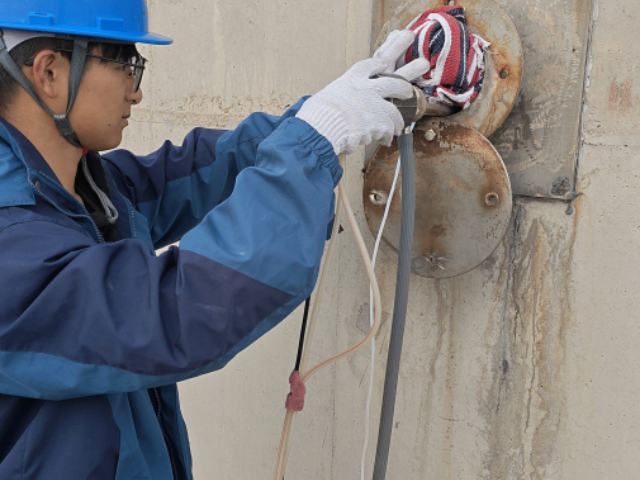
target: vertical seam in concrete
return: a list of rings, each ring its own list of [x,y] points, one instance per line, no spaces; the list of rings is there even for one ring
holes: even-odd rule
[[[382,9],[381,4],[382,0],[371,0],[371,17],[369,37],[370,51],[372,53],[374,52],[375,44],[376,39],[373,34],[374,30],[373,26],[374,22],[378,22],[381,24],[383,20]],[[379,25],[380,29],[383,25]]]
[[[503,328],[503,332],[507,319],[507,312],[509,307],[509,303],[508,299],[510,294],[514,272],[515,264],[517,257],[517,252],[519,244],[518,237],[520,226],[522,211],[522,205],[517,199],[514,203],[513,225],[511,231],[511,243],[508,254],[508,265],[507,276],[504,289],[503,304],[503,309],[501,317]],[[498,395],[496,409],[500,410],[500,395]],[[515,319],[519,314],[517,304],[513,303],[516,310]],[[503,363],[505,353],[511,361],[510,354],[512,352],[503,352]],[[509,348],[510,342],[505,340],[505,348]],[[503,372],[503,377],[499,383],[505,381]],[[515,322],[514,329],[517,329],[517,322]],[[514,330],[514,336],[517,334]]]
[[[517,336],[517,324],[520,316],[520,312],[513,293],[520,243],[519,237],[524,208],[522,200],[514,199],[510,230],[504,237],[505,247],[505,263],[504,267],[505,275],[502,298],[502,310],[499,314],[499,332],[492,363],[494,364],[496,373],[492,382],[494,392],[490,393],[487,402],[488,410],[486,419],[488,423],[485,436],[488,448],[483,461],[483,472],[480,477],[486,480],[498,478],[505,478],[501,466],[495,463],[496,457],[501,455],[501,443],[499,437],[500,420],[495,421],[503,414],[499,411],[503,408],[502,399],[507,400],[507,392],[509,388],[514,354],[512,347]],[[513,326],[511,329],[510,320],[513,316]]]
[[[368,23],[369,25],[368,39],[369,41],[369,51],[372,55],[373,51],[372,47],[374,42],[373,35],[373,24],[375,17],[375,15],[377,0],[371,0],[370,13],[370,18]]]
[[[531,406],[533,398],[533,392],[535,387],[536,375],[537,373],[536,364],[536,313],[535,308],[536,304],[534,302],[534,311],[532,315],[532,335],[531,358],[531,365],[532,371],[531,378],[528,390],[527,409],[526,415],[525,430],[525,434],[529,429],[531,417]]]
[[[533,431],[529,436],[531,417],[532,405],[537,374],[536,353],[536,337],[537,295],[534,295],[534,298],[531,302],[532,306],[531,321],[531,369],[531,375],[528,387],[526,391],[527,398],[526,419],[523,434],[524,435],[523,450],[524,473],[529,478],[534,478],[533,474],[535,470],[534,463],[534,453],[536,432],[537,428],[533,426]]]
[[[584,125],[586,114],[588,110],[587,99],[587,91],[588,93],[592,67],[593,30],[598,16],[599,0],[592,0],[591,5],[591,12],[588,29],[584,75],[582,89],[582,107],[579,119],[578,137],[577,141],[578,145],[576,156],[574,171],[573,194],[566,211],[568,216],[574,213],[574,206],[575,200],[583,193],[578,191],[579,170],[581,159],[584,153],[585,136]]]

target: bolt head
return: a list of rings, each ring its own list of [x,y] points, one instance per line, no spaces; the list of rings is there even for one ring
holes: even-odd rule
[[[429,129],[425,134],[425,139],[430,142],[435,140],[437,135],[433,129]]]
[[[485,204],[489,207],[494,207],[498,205],[500,200],[498,194],[494,192],[491,192],[486,194],[485,199]]]
[[[379,206],[383,206],[387,204],[388,199],[388,195],[384,192],[376,190],[375,190],[370,193],[369,198],[370,202],[375,205]]]

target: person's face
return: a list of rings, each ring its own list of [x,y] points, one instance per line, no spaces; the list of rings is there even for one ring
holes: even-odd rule
[[[98,59],[87,57],[87,69],[84,73],[75,102],[69,116],[70,123],[75,131],[81,144],[90,150],[103,151],[117,147],[121,143],[123,130],[128,124],[128,119],[131,114],[132,105],[140,103],[142,96],[141,90],[133,92],[133,79],[130,68],[114,62],[102,62]]]

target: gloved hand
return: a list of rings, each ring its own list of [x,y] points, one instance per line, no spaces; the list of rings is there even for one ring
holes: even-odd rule
[[[417,58],[396,71],[396,63],[414,41],[415,33],[409,30],[392,31],[381,47],[375,52],[372,58],[358,62],[343,75],[306,101],[296,116],[308,123],[332,143],[335,154],[352,153],[360,145],[364,145],[376,141],[389,146],[394,135],[400,134],[405,124],[398,109],[384,98],[409,99],[413,93],[411,82],[430,70],[430,63],[424,58]],[[408,81],[388,77],[370,78],[376,75],[389,73],[399,75]]]

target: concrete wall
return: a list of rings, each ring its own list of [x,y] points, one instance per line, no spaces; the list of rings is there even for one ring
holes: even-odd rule
[[[387,479],[636,479],[640,468],[640,414],[635,406],[640,398],[638,296],[635,291],[640,261],[640,214],[635,204],[640,190],[640,121],[635,111],[640,102],[640,47],[633,41],[640,4],[601,0],[593,27],[590,69],[578,170],[578,191],[582,192],[569,215],[564,202],[519,197],[515,199],[511,227],[499,248],[482,266],[465,275],[447,281],[413,277]],[[277,114],[304,94],[315,92],[370,52],[371,0],[256,0],[248,2],[149,0],[151,28],[175,38],[173,46],[143,48],[151,62],[143,83],[145,102],[137,109],[123,145],[140,154],[158,147],[165,138],[178,142],[194,125],[231,128],[253,110]],[[240,355],[222,371],[181,384],[185,417],[191,434],[196,480],[273,478],[290,372],[294,365],[301,312],[296,312],[275,330]],[[364,409],[369,371],[369,353],[365,351],[317,374],[309,382],[306,408],[298,417],[286,479],[358,479],[364,434]],[[368,286],[349,232],[341,234],[311,355],[311,363],[348,348],[363,336],[356,322],[368,309]],[[385,322],[378,336],[367,477],[371,477],[390,321]],[[369,245],[374,243],[366,228],[361,203],[363,152],[350,156],[344,181]],[[381,254],[378,268],[385,312],[392,312],[396,266]]]

